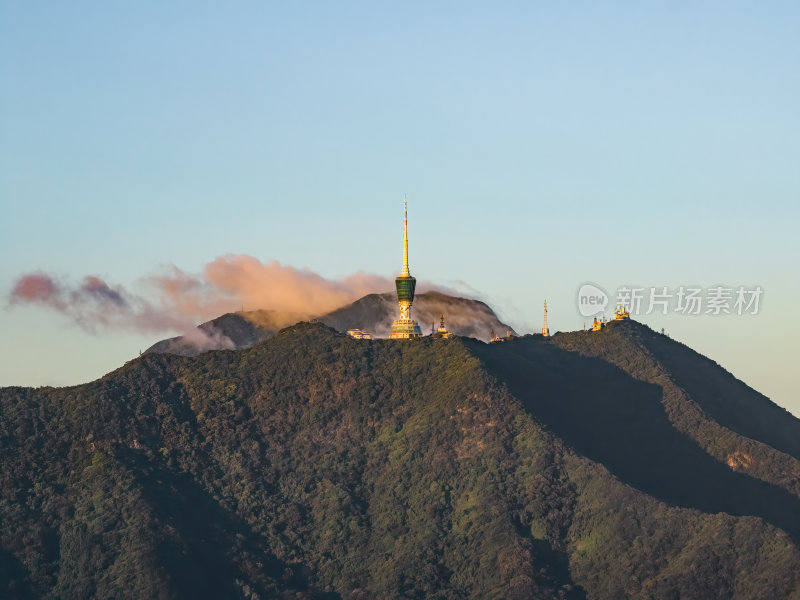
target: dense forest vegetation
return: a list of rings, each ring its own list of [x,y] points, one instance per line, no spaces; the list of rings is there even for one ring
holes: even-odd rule
[[[295,325],[246,350],[210,352],[193,357],[149,353],[95,382],[71,388],[0,388],[0,598],[320,598],[360,600],[394,598],[800,598],[800,510],[797,420],[689,349],[632,322],[608,326],[602,333],[528,337],[490,346],[467,338],[356,341],[319,323]]]

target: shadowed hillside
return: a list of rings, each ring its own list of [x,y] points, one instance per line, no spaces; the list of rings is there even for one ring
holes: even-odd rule
[[[736,378],[713,361],[699,354],[688,347],[665,336],[649,335],[642,338],[643,344],[673,377],[677,385],[684,389],[699,406],[720,424],[744,436],[760,441],[800,460],[800,420],[785,409],[777,405]]]
[[[635,380],[618,368],[603,361],[563,350],[541,338],[529,337],[501,344],[485,345],[471,344],[473,350],[486,364],[490,372],[499,378],[533,415],[579,453],[603,464],[621,480],[667,503],[705,511],[758,516],[784,530],[800,543],[800,499],[785,490],[734,471],[707,454],[691,439],[674,428],[667,417],[661,402],[663,391],[659,386]]]
[[[3,597],[194,598],[198,597],[374,599],[395,598],[796,598],[800,593],[797,498],[781,487],[726,465],[678,427],[665,384],[632,375],[634,369],[670,380],[635,336],[651,334],[635,327],[603,335],[546,340],[531,337],[489,346],[473,340],[356,341],[321,324],[301,323],[245,350],[210,352],[191,357],[151,353],[90,384],[68,388],[1,388],[0,393],[0,591]],[[709,417],[692,431],[729,431]],[[758,457],[767,473],[781,470],[768,453]],[[588,353],[615,347],[616,364]]]
[[[685,346],[634,321],[610,322],[603,331],[596,333],[575,332],[558,334],[551,339],[553,344],[588,357],[597,357],[620,368],[635,379],[655,384],[662,389],[661,402],[670,421],[675,428],[691,438],[706,452],[732,469],[782,487],[800,498],[800,461],[797,456],[800,433],[800,420],[735,378],[715,363]]]

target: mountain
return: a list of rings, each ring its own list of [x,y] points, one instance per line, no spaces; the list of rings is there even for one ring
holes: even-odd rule
[[[528,336],[488,345],[475,339],[355,340],[321,323],[299,323],[245,350],[208,352],[192,357],[150,353],[94,382],[70,388],[0,388],[0,598],[121,598],[506,598],[800,598],[800,462],[797,450],[800,421],[684,345],[631,321],[613,322],[600,332]]]
[[[211,350],[238,349],[245,348],[270,337],[284,325],[302,320],[302,315],[287,315],[265,310],[229,313],[200,325],[194,330],[184,335],[163,340],[148,348],[144,353],[167,353],[188,356]],[[447,328],[457,335],[489,341],[491,331],[503,336],[508,332],[515,333],[511,327],[500,320],[490,307],[481,301],[451,296],[438,292],[432,291],[415,295],[413,314],[426,333],[428,324],[435,324],[438,329],[440,316],[445,315]],[[355,302],[314,319],[343,333],[354,328],[366,330],[375,337],[387,337],[392,323],[399,315],[395,293],[369,294]]]
[[[286,316],[269,310],[258,310],[234,313],[228,313],[200,325],[193,330],[183,335],[159,341],[145,351],[145,353],[166,353],[184,356],[191,356],[211,350],[228,350],[245,348],[270,337],[286,322]],[[296,321],[302,320],[298,315]],[[289,320],[295,320],[290,315]]]

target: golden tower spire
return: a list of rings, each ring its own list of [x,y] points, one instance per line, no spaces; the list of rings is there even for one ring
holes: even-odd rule
[[[402,269],[401,276],[406,277],[410,276],[408,260],[408,246],[407,223],[407,194],[404,194],[404,226],[403,249],[403,264]]]

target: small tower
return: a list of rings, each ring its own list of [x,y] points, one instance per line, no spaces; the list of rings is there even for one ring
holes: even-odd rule
[[[546,300],[544,302],[544,313],[542,333],[543,337],[549,337],[550,335],[548,324],[548,312]]]
[[[600,331],[604,326],[604,322],[599,320],[595,317],[594,318],[591,329],[592,332]]]
[[[447,330],[445,326],[443,313],[440,318],[440,324],[438,329],[434,335],[435,338],[441,338],[446,339],[451,337],[452,333]]]

